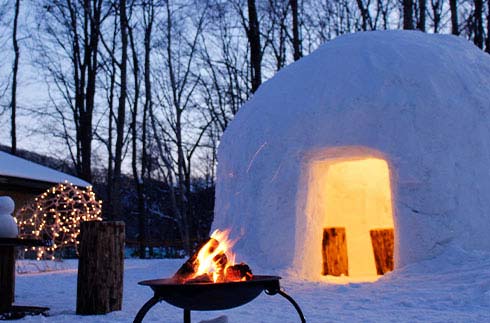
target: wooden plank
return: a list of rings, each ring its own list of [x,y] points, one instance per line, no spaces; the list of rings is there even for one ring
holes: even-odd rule
[[[322,275],[328,275],[339,276],[344,275],[348,276],[348,259],[347,250],[346,233],[345,228],[337,227],[332,227],[328,228],[324,228],[322,245],[323,265]]]
[[[390,228],[388,229],[376,229],[370,230],[371,239],[372,243],[376,266],[377,272],[378,275],[382,275],[393,270],[394,268],[394,230]]]
[[[123,286],[124,258],[125,224],[121,221],[89,221],[81,223],[78,276],[77,293],[77,306],[76,313],[84,315],[103,314],[113,311],[121,310],[122,306]]]
[[[15,247],[11,246],[0,246],[0,312],[3,312],[9,309],[11,305],[14,301],[15,287]]]

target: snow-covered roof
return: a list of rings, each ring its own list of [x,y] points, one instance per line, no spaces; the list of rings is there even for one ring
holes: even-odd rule
[[[4,176],[20,178],[37,181],[47,182],[57,184],[67,181],[75,185],[84,187],[92,185],[91,184],[81,179],[47,167],[38,164],[16,156],[0,151],[0,176]]]

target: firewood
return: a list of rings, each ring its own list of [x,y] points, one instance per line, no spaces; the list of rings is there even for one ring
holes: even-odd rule
[[[172,279],[179,282],[182,282],[187,280],[194,276],[199,266],[198,255],[201,249],[205,247],[208,248],[208,251],[211,252],[218,247],[219,243],[218,241],[210,237],[209,239],[202,243],[196,250],[188,259],[178,270],[174,275]]]
[[[244,263],[240,263],[229,267],[226,270],[226,281],[234,281],[251,280],[253,277],[252,271],[248,265]]]
[[[373,249],[376,265],[378,275],[382,275],[394,269],[394,234],[393,229],[374,229],[369,231],[370,232]]]
[[[322,243],[323,265],[323,275],[331,275],[335,276],[348,275],[348,263],[347,248],[345,228],[335,227],[330,228],[324,228],[323,240]]]
[[[193,278],[191,278],[182,283],[185,283],[183,284],[201,283],[212,283],[213,281],[212,277],[209,273],[205,273],[203,274]]]

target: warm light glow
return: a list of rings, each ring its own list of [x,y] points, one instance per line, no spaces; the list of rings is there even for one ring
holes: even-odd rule
[[[346,233],[349,279],[356,281],[374,281],[377,277],[376,268],[370,234],[370,229],[393,228],[392,202],[389,169],[386,161],[376,158],[363,158],[365,159],[315,161],[310,165],[306,211],[306,230],[302,270],[310,270],[315,272],[314,276],[318,279],[321,273],[323,260],[321,252],[323,228],[334,227],[344,227]],[[332,281],[342,280],[341,276],[336,278]]]

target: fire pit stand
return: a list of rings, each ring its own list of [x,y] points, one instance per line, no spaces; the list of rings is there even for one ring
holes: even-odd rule
[[[274,295],[278,294],[287,299],[294,307],[299,316],[302,323],[306,322],[305,318],[300,307],[293,298],[281,290],[279,281],[282,277],[274,276],[254,276],[251,280],[238,282],[210,283],[189,283],[185,284],[177,283],[170,279],[164,279],[150,280],[139,282],[140,285],[148,286],[152,288],[154,292],[154,296],[147,301],[138,312],[133,323],[141,323],[149,310],[159,302],[164,301],[170,304],[183,309],[183,319],[184,323],[191,323],[191,310],[201,311],[222,310],[229,309],[243,305],[253,300],[263,291],[268,295]]]

